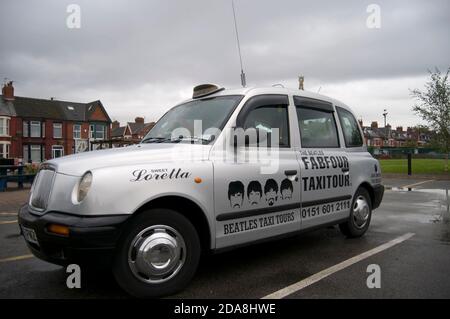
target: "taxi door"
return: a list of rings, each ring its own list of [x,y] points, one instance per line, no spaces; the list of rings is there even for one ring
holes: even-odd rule
[[[293,96],[300,134],[300,148],[297,153],[300,169],[300,179],[302,229],[334,223],[341,220],[345,220],[349,215],[352,196],[352,186],[350,162],[344,148],[341,147],[337,124],[337,117],[332,103],[325,101],[305,97]]]
[[[214,195],[216,234],[216,248],[232,246],[300,230],[300,192],[299,165],[293,143],[289,120],[295,117],[295,109],[290,105],[287,95],[269,94],[271,95],[257,95],[247,100],[237,117],[236,126],[245,130],[263,131],[268,134],[266,141],[273,141],[265,144],[261,139],[254,143],[249,139],[245,139],[244,144],[234,142],[233,146],[228,152],[215,150],[212,157],[214,168]],[[278,129],[278,137],[273,140],[275,129]],[[274,141],[278,141],[278,146],[270,145]]]

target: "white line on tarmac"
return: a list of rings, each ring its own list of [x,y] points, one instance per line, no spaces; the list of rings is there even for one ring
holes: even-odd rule
[[[401,188],[411,188],[415,186],[416,186],[430,182],[435,181],[433,180],[428,180],[424,181],[408,185],[404,186],[401,186]]]
[[[0,263],[4,262],[15,261],[27,259],[35,257],[31,254],[28,255],[25,255],[13,257],[5,258],[4,259],[0,259]]]
[[[0,216],[16,216],[19,214],[17,213],[10,213],[6,212],[2,212],[1,211]]]
[[[400,243],[409,239],[416,234],[413,233],[407,233],[388,242],[363,253],[353,257],[331,267],[321,271],[309,277],[266,296],[261,299],[280,299],[311,285],[329,276],[354,264],[376,254],[392,247]]]
[[[4,221],[0,222],[0,225],[7,224],[17,223],[17,220],[12,220],[10,221]]]

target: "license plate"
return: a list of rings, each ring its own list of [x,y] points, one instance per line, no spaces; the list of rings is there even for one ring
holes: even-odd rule
[[[25,227],[22,226],[22,232],[24,237],[28,242],[33,243],[39,246],[38,240],[37,239],[36,232],[32,229]]]

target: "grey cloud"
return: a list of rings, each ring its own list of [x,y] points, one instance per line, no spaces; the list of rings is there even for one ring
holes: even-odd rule
[[[0,77],[8,77],[17,80],[17,90],[25,95],[41,94],[45,95],[76,96],[75,92],[96,91],[125,93],[146,85],[169,89],[172,82],[180,86],[206,82],[215,82],[228,86],[239,86],[239,62],[237,54],[230,1],[87,1],[47,1],[31,2],[7,0],[0,3]],[[450,46],[449,39],[450,21],[447,16],[450,6],[449,1],[376,1],[381,7],[382,28],[378,30],[366,29],[367,1],[273,1],[235,0],[245,69],[250,84],[274,83],[295,78],[300,73],[305,74],[308,80],[327,83],[363,79],[379,79],[423,75],[427,69],[436,66],[444,69],[449,66]],[[78,30],[69,30],[65,25],[67,5],[75,2],[82,7],[82,27]],[[165,102],[163,98],[154,103]]]

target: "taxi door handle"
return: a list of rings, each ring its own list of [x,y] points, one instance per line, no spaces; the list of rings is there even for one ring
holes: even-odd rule
[[[343,173],[348,172],[349,172],[349,168],[342,168],[342,172],[345,172]]]
[[[297,170],[285,170],[285,172],[284,172],[286,176],[287,176],[289,180],[297,182],[298,181],[298,177],[296,176],[297,174]]]
[[[285,170],[285,172],[284,172],[286,176],[292,176],[297,174],[297,170]]]

